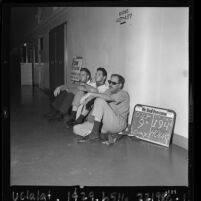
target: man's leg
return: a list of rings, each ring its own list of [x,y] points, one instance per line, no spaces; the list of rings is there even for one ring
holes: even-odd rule
[[[76,115],[78,108],[80,104],[80,100],[83,96],[83,95],[86,93],[82,91],[78,91],[75,95],[73,99],[72,106],[72,110],[70,119],[66,122],[66,126],[69,128],[75,120],[76,119]]]
[[[61,91],[59,95],[57,95],[55,99],[52,103],[52,106],[56,109],[54,110],[58,110],[59,111],[62,104],[65,99],[68,95],[68,92],[66,91]]]
[[[67,95],[67,92],[66,91],[62,91],[55,99],[52,103],[51,106],[52,107],[52,111],[51,111],[48,113],[44,115],[46,117],[51,120],[56,119],[60,116],[61,116],[61,114],[60,110],[59,110],[62,103]]]
[[[85,106],[81,105],[79,106],[77,112],[76,119],[73,123],[72,121],[71,127],[72,126],[79,124],[82,124],[85,120],[87,116],[91,110],[94,104],[95,98],[91,99]]]
[[[100,139],[100,135],[101,123],[105,112],[109,106],[106,102],[106,101],[100,98],[96,98],[98,99],[95,99],[94,106],[92,113],[92,116],[94,116],[94,122],[93,127],[91,133],[90,133],[88,138],[89,140],[93,140]]]
[[[126,127],[126,122],[120,118],[115,113],[108,103],[103,99],[99,98],[98,97],[95,101],[92,114],[94,117],[94,124],[91,132],[88,137],[90,141],[91,140],[100,139],[100,133],[101,121],[102,123],[102,131],[103,129],[106,134],[106,132],[117,133],[124,129],[125,125]]]
[[[94,117],[93,127],[92,128],[90,133],[88,133],[87,137],[84,139],[79,141],[82,142],[94,140],[96,140],[100,139],[100,135],[101,123],[105,108],[105,107],[107,103],[104,101],[101,100],[103,99],[98,98],[96,100],[95,98],[94,106],[92,114]]]
[[[58,118],[59,121],[64,119],[64,118],[68,113],[69,115],[69,109],[72,109],[70,108],[72,105],[72,103],[74,96],[72,93],[64,93],[67,94],[63,97],[63,101],[61,103],[59,108],[58,108],[61,113],[62,114],[60,118]]]

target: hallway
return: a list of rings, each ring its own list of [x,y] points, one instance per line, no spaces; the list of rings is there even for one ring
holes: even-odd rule
[[[173,144],[168,148],[146,142],[134,140],[128,137],[123,138],[113,146],[108,147],[98,142],[94,143],[78,144],[76,141],[76,136],[72,133],[72,129],[66,129],[63,122],[48,122],[43,116],[49,109],[50,98],[37,88],[33,88],[30,86],[22,86],[20,95],[18,89],[11,93],[11,101],[10,112],[11,120],[10,124],[11,134],[11,185],[57,185],[61,186],[76,185],[98,186],[102,185],[107,186],[167,186],[188,185],[188,151],[181,148]]]

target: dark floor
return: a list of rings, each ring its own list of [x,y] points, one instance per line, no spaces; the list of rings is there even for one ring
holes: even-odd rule
[[[75,185],[85,185],[97,186],[101,185],[108,186],[137,186],[188,185],[188,152],[178,146],[172,145],[168,148],[161,146],[141,141],[136,141],[128,137],[123,138],[113,146],[109,147],[98,142],[89,144],[77,144],[76,137],[71,130],[66,129],[63,122],[49,122],[42,116],[49,110],[49,97],[39,89],[27,86],[23,86],[20,91],[16,90],[11,94],[11,121],[10,125],[11,129],[11,185],[58,185],[62,186]]]

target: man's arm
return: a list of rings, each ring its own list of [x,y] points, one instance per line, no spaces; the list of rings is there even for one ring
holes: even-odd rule
[[[61,85],[57,87],[54,91],[54,95],[55,97],[60,94],[60,91],[64,91],[65,90],[69,91],[68,87],[66,86],[68,85]]]
[[[115,100],[111,94],[110,95],[109,90],[108,90],[104,93],[90,93],[92,97],[97,98],[101,98],[105,100],[106,101],[110,102],[114,102]]]
[[[68,90],[68,89],[67,85],[63,85],[59,86],[61,91]]]
[[[79,90],[91,93],[98,93],[98,92],[97,88],[94,87],[84,83],[78,86],[78,88]]]

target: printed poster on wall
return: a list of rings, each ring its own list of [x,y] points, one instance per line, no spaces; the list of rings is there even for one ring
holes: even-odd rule
[[[80,69],[82,68],[83,58],[81,57],[76,57],[74,58],[73,59],[72,66],[71,77],[71,81],[73,82],[77,82],[79,81],[79,77]]]

